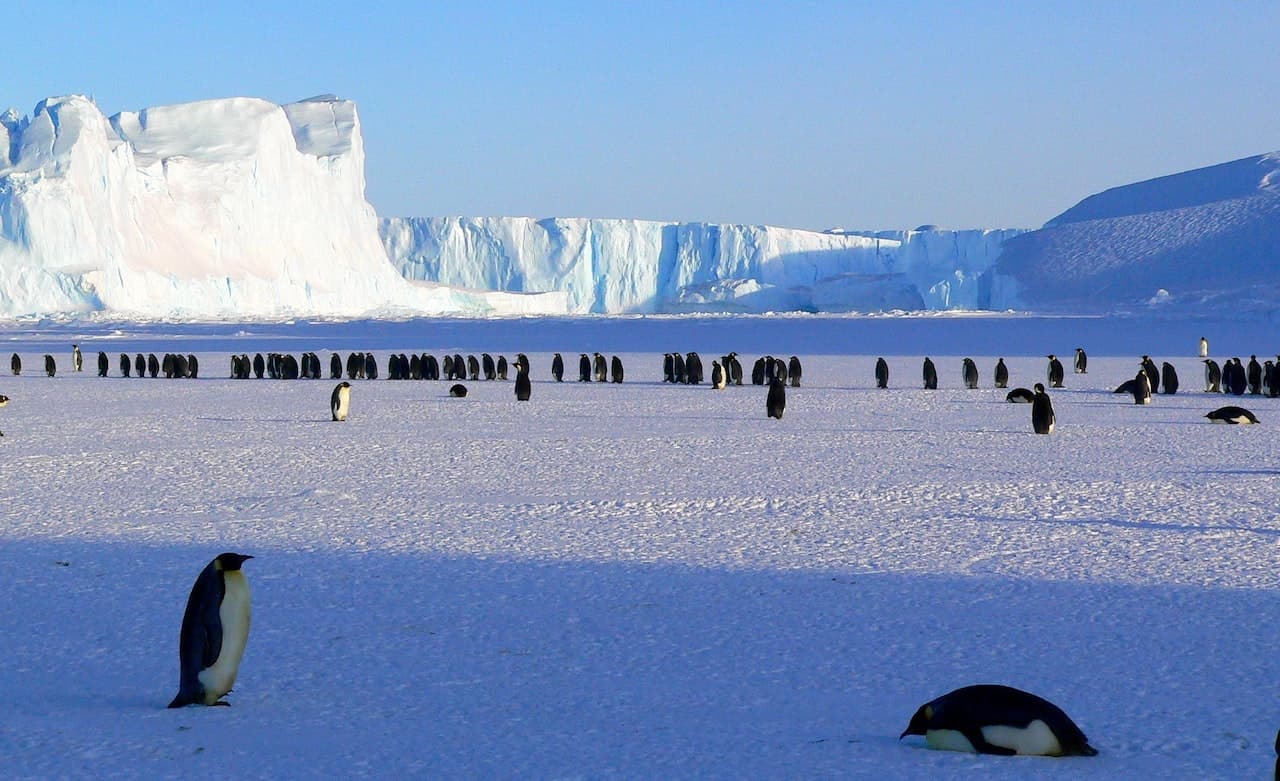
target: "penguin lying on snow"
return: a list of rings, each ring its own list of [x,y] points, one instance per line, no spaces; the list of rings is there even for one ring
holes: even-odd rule
[[[1057,706],[1033,694],[1007,686],[986,684],[964,687],[944,695],[920,707],[900,737],[923,735],[930,748],[1002,755],[1093,756],[1097,753],[1078,726]]]
[[[243,562],[254,557],[228,552],[219,555],[202,570],[192,588],[183,618],[180,637],[180,689],[168,708],[177,708],[192,704],[229,705],[218,700],[232,690],[247,640],[251,618],[250,591],[241,570]]]
[[[467,388],[461,384],[455,384],[449,388],[449,394],[451,397],[460,398],[466,397],[467,393]]]
[[[1012,390],[1006,395],[1006,401],[1012,403],[1032,403],[1034,399],[1035,395],[1030,389],[1020,387]]]
[[[1226,406],[1213,410],[1203,416],[1213,423],[1238,424],[1255,424],[1259,422],[1255,415],[1248,410],[1237,406]]]

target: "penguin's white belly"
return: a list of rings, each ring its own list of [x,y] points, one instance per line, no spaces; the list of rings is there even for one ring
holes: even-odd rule
[[[334,418],[338,421],[346,421],[349,411],[350,390],[345,388],[339,390],[332,410]]]
[[[1024,728],[1020,728],[1003,725],[991,725],[981,728],[982,737],[990,744],[1010,749],[1021,755],[1037,755],[1058,756],[1062,755],[1062,748],[1055,735],[1043,721],[1036,719]],[[929,730],[926,734],[926,744],[933,749],[976,753],[976,750],[963,734],[954,730]]]
[[[222,627],[222,643],[219,655],[213,665],[199,673],[198,678],[205,691],[205,705],[211,705],[232,689],[246,644],[251,620],[250,592],[246,579],[240,571],[224,571],[225,594],[220,607],[219,614]]]

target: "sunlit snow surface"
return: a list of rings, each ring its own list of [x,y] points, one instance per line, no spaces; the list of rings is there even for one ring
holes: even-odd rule
[[[0,611],[0,769],[6,778],[143,777],[1244,779],[1268,777],[1279,718],[1276,614],[1280,400],[1204,395],[1194,341],[1203,331],[1219,357],[1276,349],[1265,325],[997,318],[847,319],[799,318],[451,321],[231,326],[0,326],[0,489],[0,555],[6,607]],[[896,740],[916,706],[953,688],[985,681],[1029,689],[1063,706],[1102,753],[1093,759],[997,758],[928,751],[918,739]],[[470,382],[467,399],[449,399],[446,382],[354,381],[350,420],[329,421],[330,381],[227,380],[230,352],[317,350],[327,373],[329,350],[373,349],[384,372],[388,351],[528,353],[534,368],[532,401],[515,403],[511,382]],[[222,550],[247,553],[255,621],[230,708],[164,709],[177,688],[177,631],[194,576]],[[762,387],[676,387],[660,383],[662,352],[698,349],[707,363],[720,353],[800,355],[806,372],[781,421],[765,419]],[[1090,372],[1052,393],[1059,426],[1048,438],[1031,434],[1029,405],[1008,405],[989,380],[996,355],[1005,355],[1015,386],[1043,381],[1047,351],[1069,358],[1076,345],[1091,350]],[[1109,391],[1135,373],[1141,352],[1176,365],[1183,390],[1143,408]],[[550,381],[550,351],[563,351],[574,377],[578,352],[620,353],[628,371],[623,386]],[[197,352],[199,380],[120,379],[119,352]],[[1210,426],[1201,415],[1228,402],[1252,408],[1262,426]],[[938,363],[940,390],[919,389],[922,355]],[[978,360],[983,387],[961,388],[962,356]],[[874,390],[873,362],[883,353],[891,366],[890,390]],[[111,377],[92,376],[99,348],[111,355]],[[85,350],[85,373],[70,372],[70,343]],[[59,359],[56,379],[39,371],[45,351]],[[21,378],[6,374],[13,350],[25,360]]]

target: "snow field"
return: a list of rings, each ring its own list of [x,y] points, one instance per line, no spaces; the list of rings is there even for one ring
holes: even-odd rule
[[[1098,357],[1053,395],[1059,429],[1048,438],[1031,434],[1029,405],[1009,405],[989,383],[995,356],[977,356],[983,388],[962,389],[959,356],[933,354],[942,388],[920,389],[920,344],[890,356],[890,390],[873,388],[874,355],[805,355],[804,388],[790,389],[783,421],[764,418],[764,387],[676,387],[660,383],[663,349],[700,349],[697,330],[681,343],[621,354],[630,380],[621,386],[550,381],[550,351],[532,351],[533,400],[516,404],[511,382],[468,382],[468,399],[447,398],[448,382],[354,381],[349,421],[329,421],[330,381],[225,380],[230,352],[200,351],[201,380],[95,378],[91,373],[0,377],[0,391],[13,400],[0,414],[0,554],[10,607],[0,613],[0,688],[9,703],[0,742],[7,777],[278,777],[701,778],[1250,778],[1268,774],[1278,718],[1274,702],[1277,440],[1269,434],[1280,400],[1203,395],[1198,360],[1174,357],[1184,391],[1143,408],[1109,391],[1137,370],[1137,358]],[[1031,690],[1063,706],[1102,752],[1096,759],[994,758],[936,752],[897,737],[918,704],[963,684],[997,681]],[[231,708],[164,710],[177,685],[176,639],[187,592],[199,569],[223,549],[246,553],[256,616]],[[1262,426],[1213,426],[1199,416],[1228,402],[1252,408]],[[1044,381],[1044,358],[1005,356],[1014,386]],[[495,323],[494,342],[513,339],[526,324]],[[317,352],[328,369],[324,343],[272,346]],[[100,346],[82,340],[88,366]],[[22,352],[33,368],[43,347]],[[438,356],[456,346],[421,344]]]

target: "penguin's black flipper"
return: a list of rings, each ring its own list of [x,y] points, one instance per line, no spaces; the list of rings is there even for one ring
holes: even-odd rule
[[[969,741],[977,753],[1007,756],[1011,756],[1017,753],[1015,749],[995,745],[987,742],[980,729],[969,729],[961,732]]]

